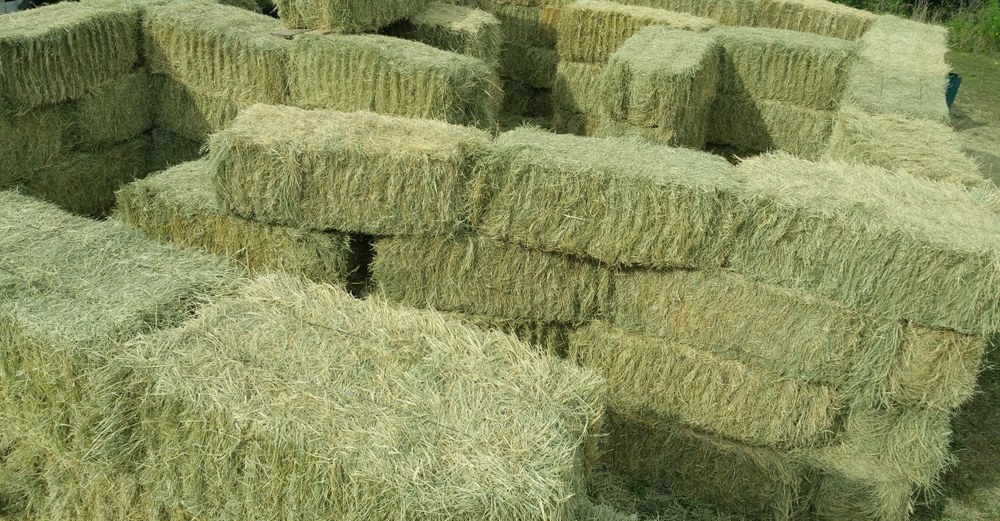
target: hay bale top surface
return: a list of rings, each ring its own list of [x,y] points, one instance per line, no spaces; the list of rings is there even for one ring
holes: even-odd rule
[[[700,34],[664,26],[654,26],[642,29],[628,40],[612,57],[627,58],[630,68],[646,71],[658,71],[663,74],[673,73],[691,78],[698,72],[705,68],[706,56],[718,44],[714,35]]]
[[[626,5],[615,2],[600,0],[578,0],[568,4],[562,8],[564,19],[573,19],[583,14],[590,16],[625,15],[639,22],[644,22],[648,25],[655,24],[667,25],[675,28],[696,31],[706,31],[718,25],[714,20],[682,12],[635,5]]]
[[[0,40],[36,39],[52,32],[63,31],[89,23],[95,18],[108,13],[109,9],[103,6],[73,2],[63,2],[57,4],[46,6],[42,8],[19,11],[0,18]]]
[[[484,69],[489,67],[479,59],[440,49],[424,43],[389,36],[375,35],[341,35],[321,36],[306,34],[296,37],[296,41],[305,43],[326,39],[339,47],[378,52],[381,59],[388,61],[394,67],[398,68],[401,74],[417,74],[427,70],[442,72],[447,76],[458,74],[465,75],[470,70]]]
[[[101,223],[68,214],[51,205],[11,192],[0,193],[0,305],[33,333],[81,344],[98,344],[112,339],[122,341],[137,333],[179,321],[190,311],[190,305],[225,291],[235,283],[240,273],[215,259],[154,243],[115,220]]]
[[[847,214],[862,215],[884,227],[904,231],[921,241],[938,244],[953,251],[984,254],[1000,258],[1000,217],[981,206],[963,187],[951,183],[937,182],[916,177],[904,172],[890,172],[880,168],[832,162],[815,163],[781,153],[754,157],[741,164],[734,177],[749,189],[786,206],[798,208],[825,218],[838,218]]]
[[[246,438],[260,441],[239,456],[250,465],[275,466],[289,459],[266,451],[301,453],[298,481],[324,485],[300,491],[303,497],[274,498],[275,503],[300,501],[316,510],[303,515],[310,518],[403,519],[418,511],[425,519],[567,519],[573,496],[582,492],[582,447],[603,411],[603,383],[597,376],[558,359],[541,356],[509,335],[481,331],[433,312],[393,307],[377,299],[357,300],[341,290],[302,282],[284,275],[269,275],[247,284],[234,298],[222,300],[179,328],[148,337],[136,345],[128,362],[138,373],[152,376],[155,394],[174,401],[176,411],[153,407],[151,413],[228,422]],[[216,430],[213,424],[183,430],[181,435],[204,436],[200,429]],[[268,468],[284,479],[293,469]],[[155,417],[153,422],[183,423]]]
[[[804,52],[814,55],[831,55],[839,57],[849,56],[857,47],[856,43],[838,38],[830,37],[804,32],[791,30],[761,27],[740,27],[724,26],[715,28],[710,32],[717,36],[727,51],[749,47],[754,48],[767,47],[771,53],[777,48],[782,50]]]
[[[154,174],[130,184],[118,192],[141,190],[153,194],[158,194],[161,203],[168,203],[175,208],[182,208],[187,212],[202,214],[221,214],[220,204],[212,180],[210,167],[205,159],[182,163],[162,172]]]
[[[486,26],[500,25],[498,19],[491,14],[484,11],[438,1],[432,3],[424,10],[407,19],[413,24],[440,27],[456,31],[474,33]]]
[[[878,19],[861,39],[862,47],[861,53],[864,57],[877,60],[881,66],[939,76],[943,79],[950,70],[946,60],[948,29],[942,26],[922,23],[889,15],[882,15]]]
[[[217,3],[191,0],[176,0],[165,3],[153,3],[148,6],[145,25],[163,25],[171,31],[183,33],[189,32],[220,37],[224,39],[237,39],[240,44],[252,44],[257,47],[278,49],[287,48],[288,41],[272,33],[284,28],[280,21],[268,16],[241,8]]]

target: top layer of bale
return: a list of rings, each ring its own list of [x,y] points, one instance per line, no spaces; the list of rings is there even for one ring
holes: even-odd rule
[[[216,187],[225,211],[247,218],[319,230],[327,229],[381,235],[417,234],[422,235],[451,234],[464,228],[467,217],[467,183],[473,157],[490,147],[490,136],[481,130],[429,120],[406,119],[361,112],[347,113],[258,105],[243,110],[230,128],[214,135],[210,144]]]
[[[0,111],[22,112],[41,105],[57,103],[82,96],[94,86],[106,83],[131,70],[138,59],[139,20],[136,13],[109,5],[93,5],[74,2],[66,2],[19,12],[4,17],[0,29]]]
[[[603,62],[629,38],[643,27],[654,25],[662,25],[695,31],[706,31],[716,25],[715,21],[686,14],[657,9],[623,5],[619,3],[597,0],[577,0],[561,9],[556,27],[558,34],[558,50],[562,59],[575,62]]]
[[[310,519],[403,519],[416,515],[423,519],[572,519],[573,497],[585,492],[584,448],[596,435],[603,411],[604,388],[598,377],[557,359],[541,356],[511,336],[479,330],[430,312],[391,307],[379,300],[359,300],[331,287],[305,284],[287,276],[269,276],[249,284],[237,297],[221,301],[181,328],[145,338],[117,362],[116,372],[132,382],[121,404],[135,407],[138,434],[150,442],[145,480],[175,493],[175,501],[211,519],[280,518],[284,512],[297,512]]]
[[[373,31],[415,14],[427,7],[431,0],[274,0],[282,22],[293,28],[312,29],[331,29],[345,33],[357,33]]]
[[[721,266],[734,229],[726,208],[739,187],[731,175],[732,166],[721,157],[691,150],[656,146],[623,139],[598,139],[556,134],[524,127],[499,136],[492,153],[478,164],[475,180],[476,204],[471,221],[484,236],[550,251],[588,256],[610,264],[657,266]]]
[[[845,105],[852,105],[870,114],[890,114],[949,123],[949,113],[945,98],[947,78],[950,68],[945,59],[947,51],[947,28],[919,23],[890,16],[881,16],[859,43],[858,60],[851,68],[844,100]]]
[[[262,14],[235,7],[189,0],[180,0],[148,6],[144,24],[145,48],[152,72],[166,74],[196,90],[247,102],[282,103],[287,99],[286,68],[292,43],[272,33],[283,28],[279,21]]]
[[[500,20],[504,42],[519,45],[552,49],[556,48],[558,38],[556,28],[559,15],[559,9],[552,6],[535,7],[512,5],[496,5],[488,9]]]
[[[386,34],[421,42],[440,49],[465,55],[483,60],[488,64],[497,64],[499,61],[502,37],[500,21],[492,15],[484,11],[436,1],[431,3],[426,9],[386,29]]]

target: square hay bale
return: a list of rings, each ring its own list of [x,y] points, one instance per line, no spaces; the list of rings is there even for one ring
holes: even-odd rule
[[[157,74],[154,78],[155,91],[154,96],[154,109],[157,127],[171,132],[192,141],[202,143],[206,142],[209,135],[229,127],[241,109],[245,108],[251,104],[215,94],[199,92],[168,76]]]
[[[855,45],[844,40],[785,30],[753,28],[716,28],[712,33],[721,43],[724,50],[718,92],[731,97],[778,101],[806,108],[821,110],[831,110],[837,108],[846,84],[847,72],[854,60]]]
[[[715,267],[722,266],[735,228],[725,208],[741,189],[731,176],[732,166],[723,158],[698,151],[650,145],[629,140],[600,139],[554,134],[537,129],[522,128],[500,135],[491,151],[478,164],[474,177],[472,223],[484,237],[523,244],[529,247],[559,253],[589,257],[611,265],[686,266]]]
[[[124,422],[135,422],[139,439],[149,441],[143,479],[158,495],[190,508],[194,515],[215,519],[276,518],[290,511],[311,519],[402,519],[416,514],[422,519],[571,519],[572,497],[583,493],[585,446],[598,435],[605,393],[599,377],[559,360],[534,353],[530,347],[505,334],[484,332],[431,312],[392,307],[377,299],[358,300],[332,287],[307,284],[287,276],[270,276],[254,281],[232,298],[222,300],[180,328],[146,337],[117,359],[112,374],[129,380],[129,393],[121,397]]]
[[[756,447],[701,433],[673,422],[657,421],[620,414],[611,409],[605,422],[608,426],[607,451],[603,460],[608,468],[623,476],[664,494],[684,500],[706,502],[723,509],[741,514],[747,519],[793,519],[806,505],[801,504],[809,471],[785,453],[768,447]]]
[[[387,28],[382,32],[391,36],[418,41],[440,49],[480,59],[491,65],[499,64],[502,39],[501,24],[496,17],[484,11],[447,3],[440,1],[434,1],[424,10]]]
[[[624,4],[649,7],[687,13],[711,19],[725,25],[752,25],[754,13],[759,6],[757,0],[620,0]]]
[[[634,34],[644,27],[658,25],[693,31],[706,31],[717,25],[714,21],[689,14],[637,6],[629,6],[614,2],[595,0],[577,0],[561,9],[556,25],[558,34],[558,51],[562,60],[589,63],[602,63]]]
[[[913,404],[931,408],[956,409],[975,395],[977,388],[977,379],[985,363],[989,338],[975,335],[965,335],[957,332],[910,325],[904,329],[901,346],[897,359],[888,376],[888,390],[894,402],[902,404]]]
[[[886,114],[918,119],[926,119],[948,124],[950,119],[945,97],[947,78],[950,68],[946,61],[948,31],[944,27],[919,23],[890,16],[880,16],[870,29],[858,42],[858,58],[850,68],[843,102],[845,106],[852,106],[870,114]]]
[[[42,508],[48,495],[42,472],[47,455],[41,448],[30,442],[26,431],[20,430],[23,426],[13,424],[1,411],[0,416],[5,422],[0,437],[0,519],[20,519],[31,511],[37,511]],[[15,405],[16,401],[1,402],[4,407]]]
[[[369,35],[321,36],[307,34],[296,37],[293,46],[289,76],[292,104],[308,108],[324,108],[344,111],[365,110],[392,115],[444,120],[456,124],[476,125],[486,128],[493,127],[496,109],[502,96],[495,70],[484,61],[438,49],[421,43],[384,36]]]
[[[602,76],[605,66],[601,64],[591,64],[560,61],[557,67],[553,88],[553,103],[556,110],[565,114],[575,114],[596,115],[602,113],[604,102],[604,92],[602,86]]]
[[[709,502],[676,497],[658,488],[657,484],[650,484],[634,477],[627,477],[604,466],[598,468],[591,477],[588,489],[590,502],[599,507],[612,508],[620,512],[633,512],[631,521],[640,521],[644,519],[699,521],[747,521],[746,517],[736,513],[728,512]],[[597,518],[592,521],[599,521],[604,518]]]
[[[66,2],[6,15],[0,29],[0,111],[23,112],[42,105],[58,103],[83,96],[95,85],[104,84],[132,70],[137,61],[139,22],[136,13],[116,7]]]
[[[0,141],[3,145],[3,154],[0,154],[0,187],[9,187],[27,173],[60,161],[69,153],[71,146],[69,131],[71,123],[62,107],[42,107],[20,114],[0,114]]]
[[[849,40],[855,40],[861,37],[879,17],[869,12],[826,0],[756,0],[752,25],[790,30]]]
[[[491,11],[501,23],[501,28],[504,42],[523,46],[556,49],[557,41],[556,23],[558,19],[559,11],[557,7],[546,5],[539,6],[503,5],[496,5]]]
[[[753,100],[719,94],[712,104],[707,141],[714,144],[730,145],[746,153],[780,150],[807,159],[818,159],[822,154],[831,135],[835,113],[831,111],[809,109],[786,103],[767,100]]]
[[[807,447],[821,444],[830,439],[836,427],[840,410],[838,394],[830,387],[802,382],[771,371],[680,343],[633,334],[601,322],[595,322],[572,332],[569,337],[569,358],[603,375],[608,383],[611,407],[629,416],[643,415],[660,420],[673,419],[696,429],[754,445],[782,447]]]
[[[122,186],[147,174],[147,157],[150,145],[149,136],[141,136],[135,139],[99,151],[73,153],[64,161],[34,172],[20,180],[26,194],[54,203],[69,212],[85,216],[106,217],[115,204],[114,192]]]
[[[503,77],[516,79],[537,88],[548,89],[553,88],[556,78],[557,69],[560,62],[558,54],[553,50],[540,47],[531,47],[514,44],[505,44],[501,53],[500,72]]]
[[[405,18],[410,17],[427,8],[432,0],[274,0],[279,15],[283,23],[293,28],[310,29],[328,29],[343,33],[356,33],[371,32]]]
[[[541,352],[554,356],[565,357],[568,347],[568,334],[575,326],[571,324],[549,323],[533,321],[513,320],[490,317],[480,315],[460,314],[455,314],[454,318],[463,322],[483,329],[499,331],[513,336],[525,343],[536,347]]]
[[[150,134],[150,149],[146,163],[146,171],[151,172],[157,172],[176,165],[198,159],[201,154],[202,144],[183,137],[166,130],[154,129]]]
[[[659,133],[671,136],[668,140],[677,145],[704,148],[708,129],[708,118],[719,77],[719,65],[721,49],[715,37],[663,27],[650,27],[641,30],[628,40],[610,57],[602,77],[605,112],[613,119],[646,128],[656,128]]]
[[[268,225],[231,216],[222,211],[212,184],[212,169],[206,160],[182,164],[127,186],[117,193],[118,217],[155,239],[185,247],[198,249],[224,257],[254,272],[283,271],[320,282],[344,286],[356,265],[350,236],[345,234],[312,232],[300,229]]]
[[[604,268],[575,259],[472,237],[455,239],[431,238],[391,238],[378,240],[371,274],[382,295],[389,299],[410,305],[506,319],[539,322],[581,323],[597,317],[610,296],[610,273]]]
[[[197,91],[244,102],[283,103],[288,99],[287,75],[286,70],[292,43],[274,34],[283,28],[281,22],[268,16],[235,7],[189,0],[181,0],[168,3],[148,6],[144,23],[145,48],[151,71],[156,74],[164,74]]]
[[[212,136],[210,147],[216,187],[225,211],[246,218],[319,230],[329,229],[377,235],[430,235],[455,233],[465,229],[468,218],[468,186],[474,159],[491,148],[491,137],[485,131],[431,120],[408,119],[361,112],[349,113],[258,105],[245,109],[230,128]]]
[[[917,489],[913,484],[903,481],[862,481],[849,479],[842,476],[826,474],[819,478],[813,493],[813,511],[816,519],[827,521],[851,521],[859,519],[869,519],[883,521],[910,521],[914,506],[913,497]]]
[[[548,118],[553,117],[553,110],[552,91],[548,89],[542,89],[534,87],[516,79],[504,78],[503,83],[504,97],[502,113],[518,115],[529,117]]]
[[[749,216],[729,257],[730,268],[756,279],[786,287],[799,288],[876,317],[902,318],[921,325],[985,336],[1000,329],[1000,300],[992,289],[1000,286],[1000,216],[984,207],[962,186],[931,181],[901,172],[837,163],[814,163],[779,153],[745,160],[737,169],[732,181],[741,183],[761,204],[748,206]]]
[[[106,396],[114,390],[92,385],[91,377],[125,341],[138,334],[178,323],[187,318],[196,305],[231,288],[239,273],[216,260],[151,242],[139,233],[115,221],[98,222],[66,213],[53,206],[20,194],[0,192],[0,339],[0,376],[18,405],[0,408],[5,425],[16,425],[21,431],[30,427],[33,439],[61,450],[87,455],[93,461],[122,462],[118,446],[101,453],[95,440],[109,433],[99,427],[102,410],[91,401],[96,396]]]
[[[142,69],[127,74],[120,78],[93,88],[83,97],[73,102],[70,109],[73,126],[73,142],[77,148],[87,150],[96,150],[132,139],[150,130],[153,125],[151,86],[149,75]]]
[[[870,115],[851,107],[845,107],[836,114],[831,137],[822,159],[870,164],[889,169],[903,169],[913,175],[963,184],[972,187],[981,186],[986,182],[975,161],[962,152],[962,145],[956,132],[948,125],[934,121],[918,119],[910,119],[893,115]]]

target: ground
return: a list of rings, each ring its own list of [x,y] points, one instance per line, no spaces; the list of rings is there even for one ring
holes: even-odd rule
[[[948,57],[953,68],[963,79],[952,113],[952,123],[962,139],[966,152],[981,161],[983,173],[1000,185],[1000,58],[971,53],[951,52]]]

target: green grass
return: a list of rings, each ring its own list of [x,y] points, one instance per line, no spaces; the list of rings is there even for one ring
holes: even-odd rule
[[[955,72],[962,76],[963,80],[952,113],[952,124],[959,134],[966,152],[980,161],[982,173],[1000,186],[1000,56],[992,56],[963,52],[951,51],[947,57]]]

